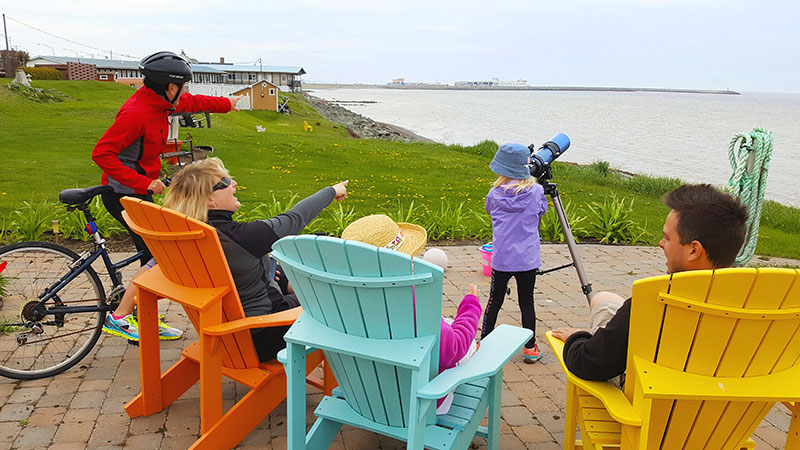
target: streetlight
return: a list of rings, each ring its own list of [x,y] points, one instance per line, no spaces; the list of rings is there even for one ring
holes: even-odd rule
[[[71,49],[63,48],[62,50],[66,51],[70,51],[74,53],[75,53],[75,57],[77,58],[79,57],[78,52],[78,51]]]
[[[37,43],[37,45],[44,46],[50,48],[52,52],[52,55],[55,56],[55,54],[54,47],[46,44],[41,43]]]

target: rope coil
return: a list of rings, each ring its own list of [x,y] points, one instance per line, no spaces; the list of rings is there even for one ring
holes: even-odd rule
[[[735,261],[735,266],[744,266],[749,262],[755,252],[768,172],[769,163],[773,148],[773,138],[771,132],[761,128],[755,128],[750,133],[738,133],[731,141],[729,148],[729,158],[733,171],[728,183],[730,193],[738,198],[748,211],[748,218],[747,222],[748,230],[744,244]]]

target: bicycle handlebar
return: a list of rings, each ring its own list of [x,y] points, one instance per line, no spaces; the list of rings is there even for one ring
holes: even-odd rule
[[[171,184],[171,181],[172,177],[167,177],[161,180],[161,181],[164,186],[167,187]],[[153,195],[153,191],[148,189],[147,192],[149,195]]]

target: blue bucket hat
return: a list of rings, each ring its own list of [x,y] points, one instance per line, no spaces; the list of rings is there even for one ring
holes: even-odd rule
[[[527,179],[531,177],[529,166],[530,150],[524,145],[517,143],[507,143],[500,146],[495,156],[490,164],[490,168],[494,173],[514,179]]]

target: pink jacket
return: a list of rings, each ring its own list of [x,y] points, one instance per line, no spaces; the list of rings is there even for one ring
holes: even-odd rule
[[[481,306],[478,298],[468,293],[459,304],[456,316],[452,324],[449,324],[442,319],[441,323],[440,342],[439,373],[455,366],[466,354],[472,342],[476,336],[481,314]]]

